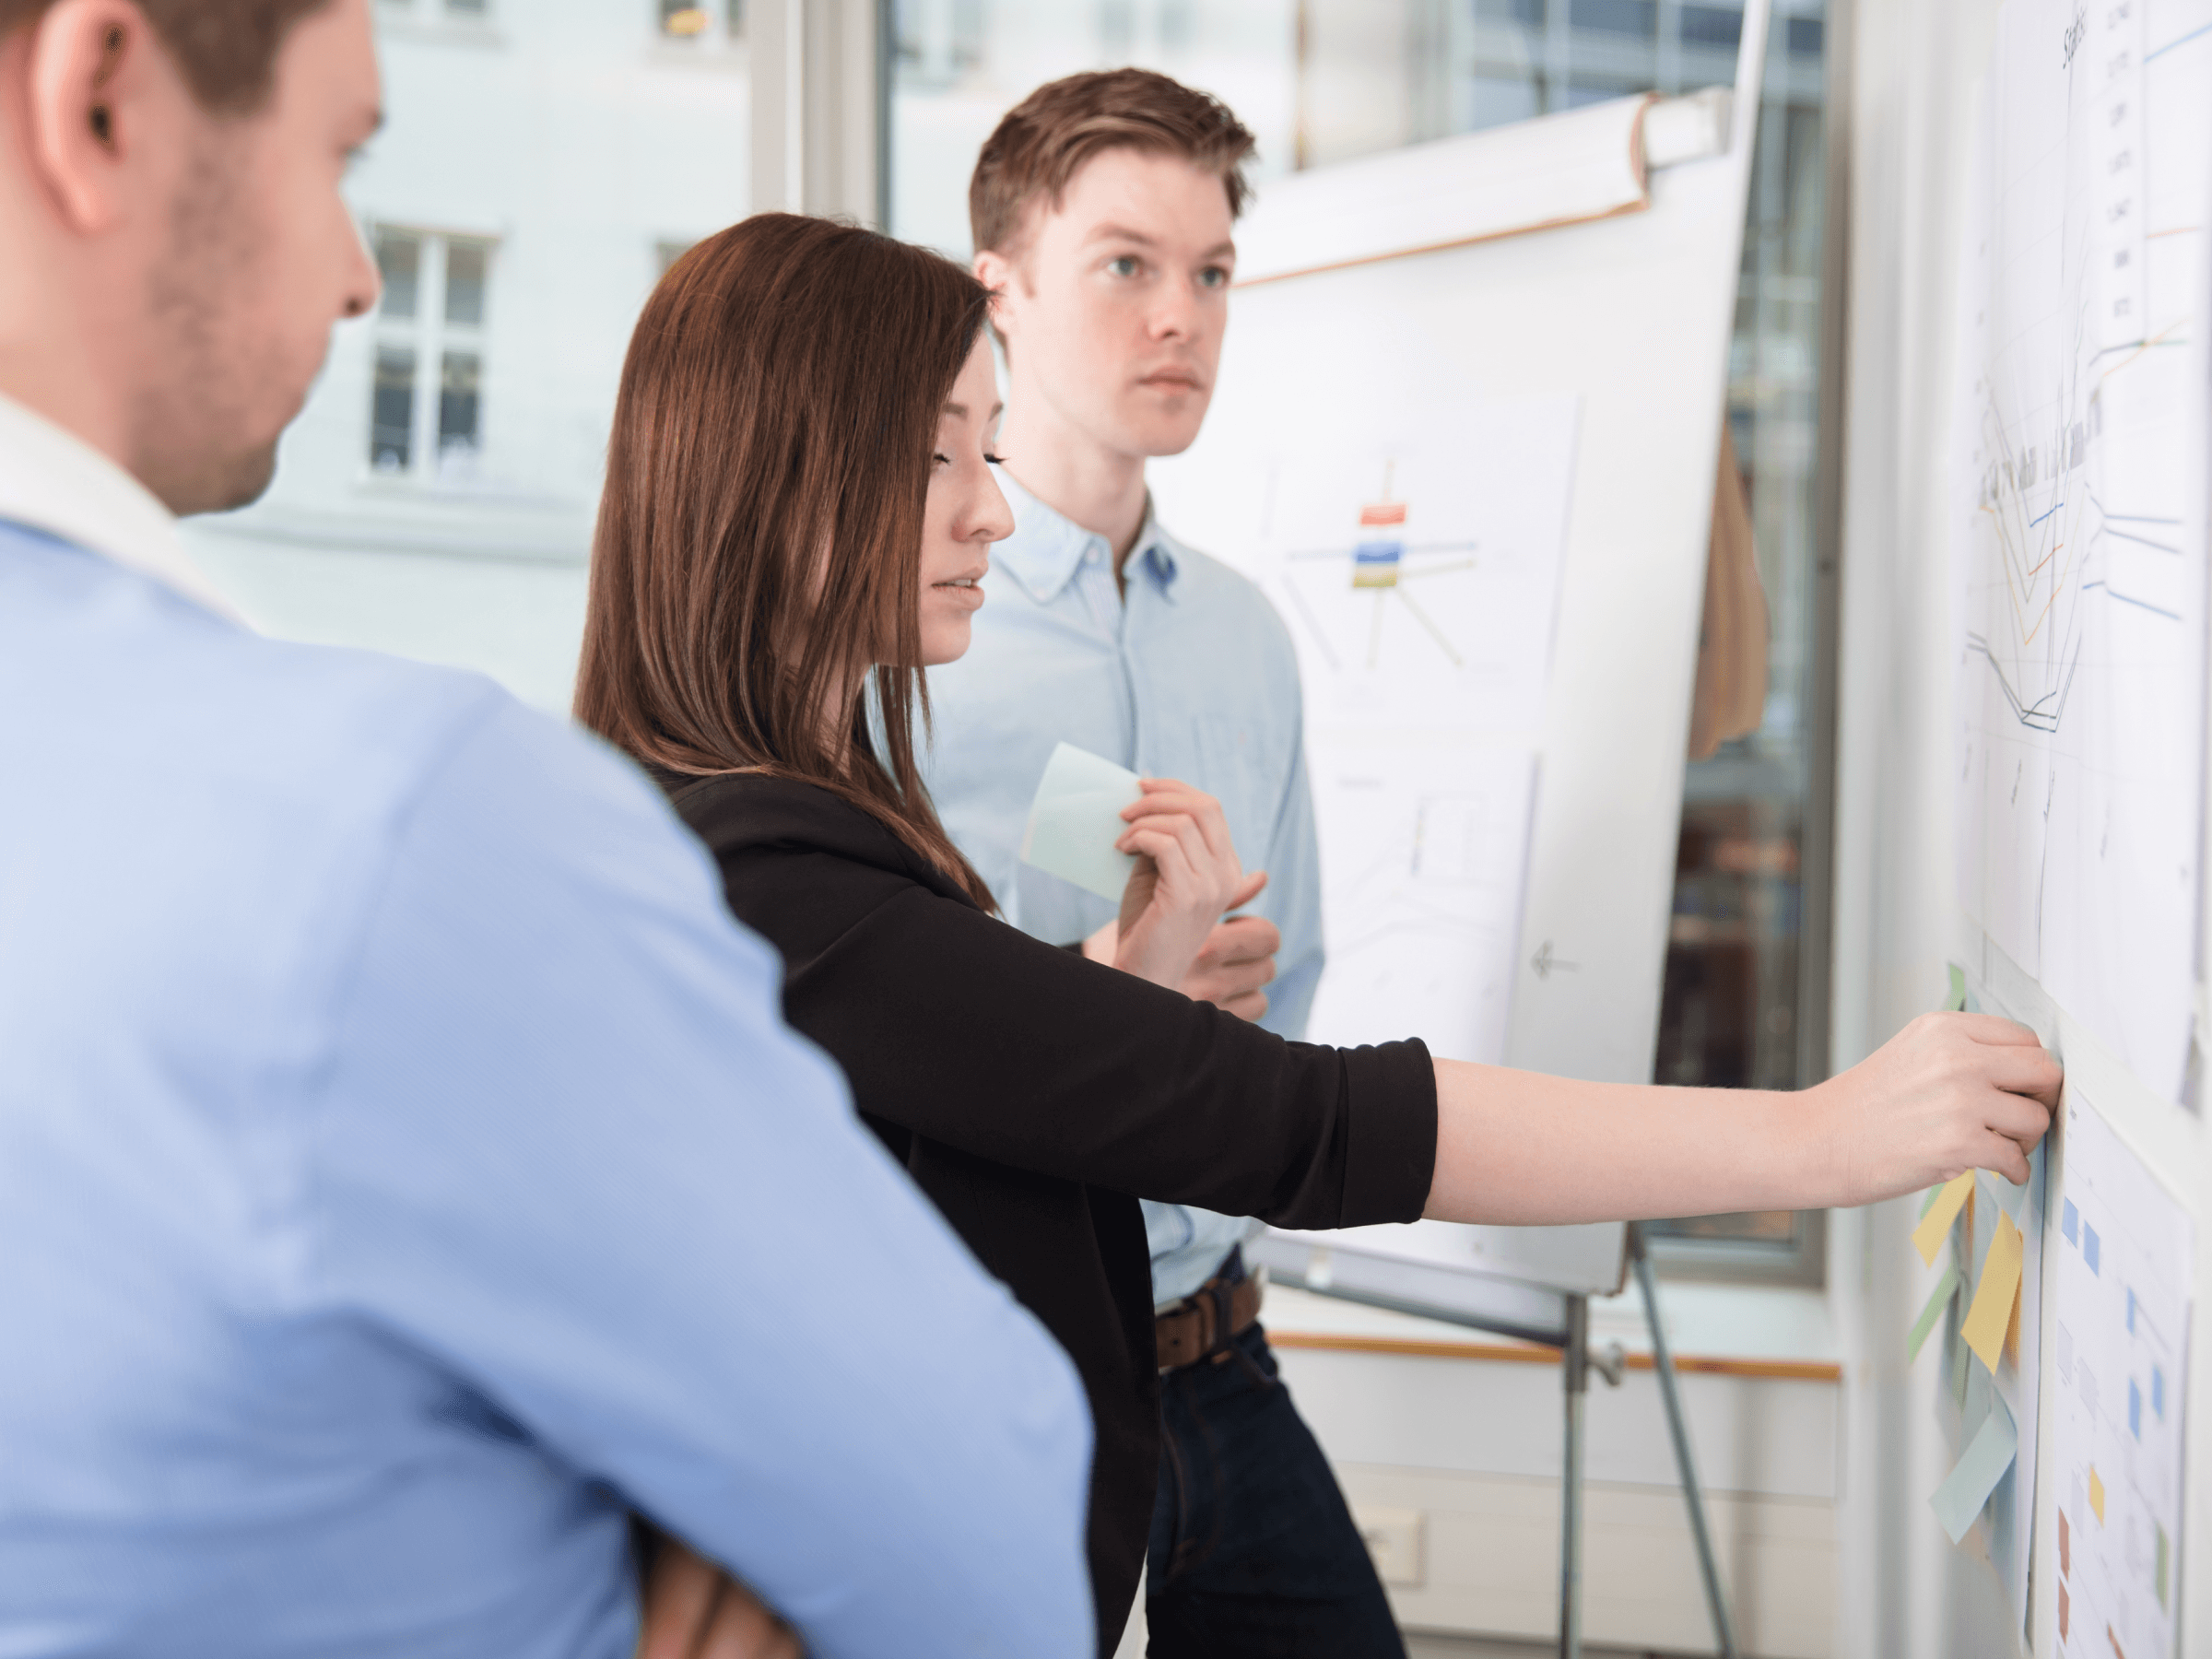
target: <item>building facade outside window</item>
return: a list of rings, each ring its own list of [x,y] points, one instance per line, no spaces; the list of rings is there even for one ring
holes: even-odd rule
[[[571,6],[458,0],[378,0],[374,14],[389,121],[349,175],[346,191],[384,284],[374,313],[337,327],[324,372],[283,443],[272,488],[249,510],[187,522],[184,533],[206,571],[258,625],[275,634],[382,650],[485,671],[540,708],[567,711],[582,630],[589,547],[621,363],[638,311],[665,266],[665,255],[745,216],[750,200],[750,92],[742,53],[716,50],[741,14],[726,0],[703,5],[709,27],[691,37],[671,36],[661,1]]]
[[[1221,95],[1259,138],[1253,178],[1263,194],[1269,177],[1647,90],[1673,93],[1733,82],[1743,18],[1741,0],[895,0],[893,69],[888,92],[891,229],[964,259],[970,254],[965,185],[979,147],[1004,112],[1039,83],[1080,70],[1134,62]],[[1815,678],[1824,611],[1818,501],[1827,464],[1820,417],[1829,24],[1828,0],[1773,0],[1730,371],[1729,415],[1749,495],[1772,629],[1770,696],[1759,729],[1688,769],[1655,1071],[1657,1081],[1792,1088],[1825,1076],[1827,980],[1824,884],[1806,885],[1807,859],[1824,872],[1829,811],[1822,725],[1832,689]],[[1808,1278],[1820,1272],[1820,1218],[1780,1212],[1659,1224],[1665,1259],[1758,1277]]]
[[[386,227],[375,231],[376,258],[384,285],[378,313],[369,437],[370,464],[380,476],[425,477],[457,483],[477,477],[483,442],[482,411],[486,293],[493,250],[489,241]]]

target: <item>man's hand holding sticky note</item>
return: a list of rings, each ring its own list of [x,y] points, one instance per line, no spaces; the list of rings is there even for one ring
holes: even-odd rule
[[[1137,860],[1115,846],[1129,827],[1121,812],[1144,794],[1136,773],[1063,741],[1053,750],[1034,798],[1019,850],[1020,860],[1109,900],[1120,900]]]

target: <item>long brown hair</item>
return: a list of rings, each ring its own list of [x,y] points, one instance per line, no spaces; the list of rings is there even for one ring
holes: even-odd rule
[[[703,241],[672,265],[646,303],[625,359],[594,543],[575,712],[578,720],[641,760],[696,776],[750,771],[817,783],[872,814],[988,910],[991,894],[943,830],[918,774],[912,735],[917,714],[927,731],[918,613],[924,504],[939,415],[986,319],[989,294],[969,273],[940,256],[851,225],[784,214],[759,214]],[[872,698],[853,696],[860,665],[871,665]]]

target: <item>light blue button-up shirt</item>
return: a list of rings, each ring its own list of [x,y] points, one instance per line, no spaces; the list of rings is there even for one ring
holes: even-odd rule
[[[1117,585],[1109,544],[1034,498],[1002,469],[997,476],[1016,516],[1013,536],[995,545],[968,654],[928,674],[935,737],[926,763],[927,782],[947,830],[990,886],[1009,921],[1039,938],[1063,945],[1082,939],[1116,915],[1117,906],[1018,860],[1030,804],[1053,746],[1064,740],[1150,776],[1176,777],[1218,797],[1244,868],[1267,870],[1270,883],[1248,912],[1273,919],[1283,935],[1265,1027],[1292,1040],[1301,1037],[1323,964],[1318,847],[1303,753],[1300,689],[1293,646],[1279,618],[1254,583],[1218,561],[1178,544],[1149,515],[1125,562],[1126,595]],[[1157,1303],[1165,1305],[1194,1291],[1257,1224],[1181,1205],[1145,1203]]]
[[[0,1653],[379,1654],[624,1659],[637,1634],[627,1512],[637,1507],[742,1573],[823,1655],[1088,1654],[1094,1634],[1081,1548],[1089,1419],[1065,1357],[972,1259],[853,1116],[835,1069],[781,1023],[773,954],[729,921],[713,868],[634,768],[476,677],[257,638],[136,571],[41,533],[0,523]]]

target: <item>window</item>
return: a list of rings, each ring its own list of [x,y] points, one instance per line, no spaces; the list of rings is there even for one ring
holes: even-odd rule
[[[381,477],[407,477],[458,482],[477,477],[482,446],[483,335],[490,245],[487,241],[383,227],[376,234],[377,261],[384,284],[375,331],[368,450],[369,465]]]
[[[1747,484],[1772,627],[1770,697],[1762,727],[1688,769],[1655,1073],[1659,1081],[1788,1088],[1818,1080],[1827,1068],[1827,721],[1833,686],[1816,672],[1817,645],[1833,613],[1820,571],[1816,499],[1837,434],[1822,424],[1821,344],[1826,202],[1826,0],[1774,0],[1731,363],[1729,416]],[[892,85],[887,89],[893,231],[959,255],[969,252],[965,189],[978,147],[1004,111],[1042,80],[1124,62],[1157,68],[1222,95],[1259,138],[1254,177],[1335,161],[1651,88],[1669,93],[1733,81],[1742,0],[1408,0],[1383,15],[1364,0],[897,0]],[[1658,1224],[1651,1230],[1670,1272],[1694,1261],[1731,1274],[1806,1278],[1820,1271],[1821,1218],[1780,1213]]]

